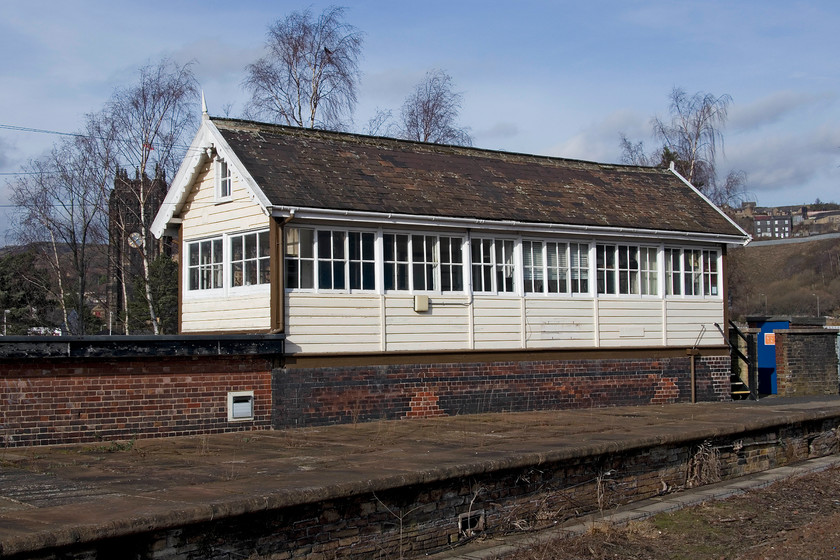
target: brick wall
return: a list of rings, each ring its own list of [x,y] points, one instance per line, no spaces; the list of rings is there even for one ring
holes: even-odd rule
[[[504,412],[690,402],[690,357],[667,357],[663,358],[597,359],[530,361],[503,361],[480,363],[401,364],[395,365],[287,368],[275,370],[273,385],[275,404],[273,424],[277,428],[388,419],[495,412]],[[730,396],[729,375],[730,361],[728,356],[699,356],[696,360],[696,398],[700,401],[728,400]]]
[[[199,357],[23,359],[0,360],[0,447],[20,446],[182,435],[269,428],[271,412],[271,361],[263,357],[235,356],[197,356]],[[227,392],[254,390],[254,420],[229,423],[227,412]]]
[[[837,336],[836,331],[820,329],[775,330],[777,379],[777,392],[780,396],[838,395],[838,369]]]

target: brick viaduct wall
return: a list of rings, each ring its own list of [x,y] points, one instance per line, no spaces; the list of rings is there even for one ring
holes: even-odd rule
[[[265,359],[221,358],[190,358],[62,361],[47,360],[32,364],[3,364],[4,375],[0,379],[0,446],[9,447],[122,439],[202,434],[241,430],[269,428],[271,413],[270,365]],[[227,392],[254,390],[254,420],[229,422],[227,412]]]
[[[779,396],[789,396],[837,395],[840,391],[840,385],[838,381],[838,369],[837,332],[823,329],[792,329],[774,331],[776,344],[777,392]]]
[[[390,419],[496,412],[505,412],[691,402],[690,357],[618,358],[525,361],[495,361],[476,363],[401,364],[393,365],[285,368],[277,371],[273,383],[275,405],[274,428],[280,428]],[[697,401],[720,401],[730,399],[730,360],[728,356],[697,356],[695,367]]]
[[[262,349],[254,340],[208,339],[188,342],[171,337],[161,337],[151,342],[132,340],[75,340],[69,343],[33,342],[28,337],[6,337],[0,357],[0,447],[90,442],[137,438],[203,434],[271,428],[271,352],[276,351],[275,344]],[[228,391],[253,391],[253,419],[228,421]]]
[[[283,347],[269,335],[218,337],[160,337],[139,341],[107,337],[91,337],[68,342],[5,338],[0,345],[0,447],[108,441],[119,439],[189,435],[429,416],[689,402],[691,398],[690,357],[675,350],[652,357],[650,351],[612,352],[620,357],[605,356],[524,360],[525,354],[478,362],[474,356],[460,355],[461,361],[438,363],[439,357],[408,356],[400,364],[278,368]],[[729,357],[712,354],[695,358],[697,401],[729,400]],[[235,422],[228,419],[228,393],[253,391],[254,418]]]

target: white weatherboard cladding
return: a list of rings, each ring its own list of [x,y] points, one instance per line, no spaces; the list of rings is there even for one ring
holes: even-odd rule
[[[419,350],[432,348],[438,350],[453,350],[469,348],[469,319],[467,311],[468,300],[464,297],[429,297],[432,302],[428,312],[418,313],[414,311],[414,298],[409,296],[385,296],[385,311],[386,341],[388,350]]]
[[[238,179],[234,175],[231,201],[216,204],[213,165],[208,161],[199,174],[184,208],[181,235],[185,243],[210,237],[269,227],[269,219],[258,204],[248,196]],[[246,289],[208,292],[187,290],[183,285],[181,316],[181,330],[185,333],[214,332],[240,332],[268,331],[270,324],[270,294],[268,286],[247,290]]]
[[[258,228],[266,228],[269,224],[269,217],[263,212],[261,207],[247,195],[239,178],[234,175],[232,185],[232,198],[229,202],[216,203],[213,165],[208,162],[200,173],[184,207],[181,235],[185,242],[206,237]]]
[[[375,352],[384,351],[434,351],[476,349],[527,349],[665,346],[693,346],[703,325],[706,330],[699,346],[720,345],[722,341],[713,324],[723,322],[723,305],[720,300],[606,299],[594,300],[590,298],[524,298],[505,296],[476,296],[471,303],[468,297],[431,295],[429,312],[415,312],[413,297],[406,295],[338,294],[287,292],[287,352],[298,353]]]
[[[286,326],[287,337],[286,344],[286,352],[369,352],[382,350],[381,341],[380,295],[317,294],[305,293],[287,293]]]
[[[662,341],[663,326],[662,321],[662,300],[602,299],[598,301],[599,331],[599,338],[601,346],[608,347],[661,345]]]
[[[668,345],[693,346],[699,337],[698,346],[704,346],[724,343],[721,336],[714,324],[723,324],[723,303],[719,300],[675,300],[666,300],[666,307],[667,341]]]
[[[585,298],[564,298],[560,299],[539,297],[526,298],[526,343],[528,348],[542,348],[585,347],[593,345],[595,324],[594,320],[592,300]]]
[[[211,332],[245,332],[264,331],[268,330],[270,322],[270,310],[269,293],[240,296],[218,297],[184,300],[181,318],[183,333]]]

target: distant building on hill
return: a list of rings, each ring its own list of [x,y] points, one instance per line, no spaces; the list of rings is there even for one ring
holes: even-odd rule
[[[787,238],[791,236],[793,228],[793,219],[791,214],[782,215],[754,214],[755,232],[756,237]]]

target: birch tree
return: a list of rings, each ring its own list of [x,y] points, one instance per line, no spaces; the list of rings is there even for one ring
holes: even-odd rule
[[[363,39],[362,33],[344,21],[345,8],[329,7],[316,17],[309,10],[293,12],[270,26],[266,44],[266,55],[246,67],[247,76],[242,85],[250,94],[250,100],[246,108],[246,116],[292,126],[338,130],[344,129],[351,120],[357,99],[357,85],[360,75],[358,65]]]
[[[457,125],[456,121],[461,108],[462,94],[454,91],[452,77],[442,70],[435,70],[427,73],[425,77],[405,100],[400,113],[400,133],[403,138],[416,141],[469,146],[473,144],[467,128]]]
[[[123,239],[133,232],[138,234],[134,249],[138,251],[142,265],[142,288],[145,292],[149,322],[154,334],[160,334],[159,324],[151,281],[150,264],[159,252],[149,230],[156,209],[150,202],[154,192],[152,188],[153,180],[174,176],[189,143],[189,136],[196,127],[198,108],[198,88],[191,68],[192,62],[180,66],[167,58],[140,68],[138,80],[133,86],[116,89],[104,110],[103,116],[113,134],[111,141],[118,165],[122,168],[134,171],[136,182],[126,191],[132,199],[130,203],[122,201],[120,210],[111,212],[111,216],[116,218],[115,227],[120,228]],[[131,281],[123,265],[117,265],[125,286]],[[138,228],[136,232],[127,231],[129,227]],[[124,292],[124,302],[128,302],[128,294]],[[111,176],[116,176],[119,171],[114,169]],[[155,177],[150,179],[150,170]]]
[[[643,142],[634,142],[621,133],[622,161],[629,164],[669,166],[672,162],[679,173],[717,204],[731,203],[744,196],[746,175],[743,171],[733,170],[722,180],[718,176],[717,155],[723,153],[724,147],[723,131],[727,121],[732,98],[726,94],[717,96],[710,93],[698,92],[690,95],[680,88],[674,88],[670,94],[669,115],[667,119],[653,118],[651,124],[653,136],[661,146],[653,154],[646,155]]]
[[[50,291],[60,307],[63,322],[70,334],[81,335],[88,333],[86,300],[90,281],[92,261],[103,248],[107,238],[107,231],[104,227],[102,199],[107,198],[113,166],[112,144],[102,141],[101,121],[95,116],[88,116],[86,132],[59,141],[46,156],[32,161],[25,167],[25,172],[11,185],[12,201],[18,209],[15,217],[14,234],[18,242],[36,247],[51,270],[52,281],[48,282],[36,274],[30,279],[37,285]]]

